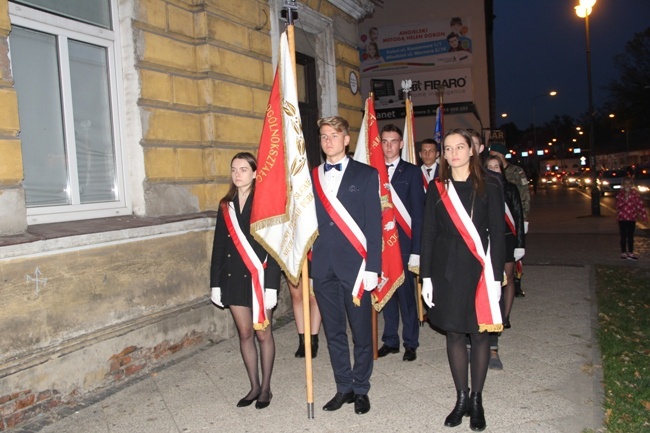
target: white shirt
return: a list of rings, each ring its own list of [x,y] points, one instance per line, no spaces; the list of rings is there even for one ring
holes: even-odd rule
[[[425,175],[428,181],[429,181],[433,180],[435,173],[436,168],[438,164],[436,161],[432,166],[429,167],[423,164],[422,166],[423,172]],[[426,172],[429,170],[430,168],[430,172]]]
[[[347,156],[346,156],[341,160],[333,163],[328,161],[325,161],[331,164],[342,163],[341,171],[333,168],[325,173],[325,183],[324,189],[327,193],[331,194],[336,195],[340,186],[341,181],[348,164],[349,160]],[[324,163],[323,168],[324,170]]]
[[[389,181],[390,182],[397,166],[402,158],[399,157],[393,161],[389,163],[386,163],[388,171],[388,175]]]

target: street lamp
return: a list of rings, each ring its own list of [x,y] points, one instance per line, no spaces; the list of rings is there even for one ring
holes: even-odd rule
[[[591,60],[589,21],[589,16],[597,0],[580,0],[578,6],[575,6],[575,11],[578,17],[584,18],[586,33],[586,47],[587,69],[588,99],[588,113],[590,124],[590,135],[589,139],[593,173],[596,177],[597,166],[596,161],[596,155],[594,131],[594,115],[592,91]],[[600,216],[600,195],[594,178],[591,189],[591,216]]]
[[[536,115],[535,102],[540,98],[546,96],[550,96],[552,97],[557,95],[557,91],[552,90],[550,92],[537,95],[532,99],[532,110],[533,118],[534,146],[534,152],[537,156],[537,147],[536,126]],[[535,167],[535,171],[538,171],[539,167]]]

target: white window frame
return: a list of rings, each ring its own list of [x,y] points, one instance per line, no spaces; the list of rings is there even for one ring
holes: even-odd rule
[[[57,48],[60,53],[60,58],[67,58],[67,40],[71,39],[107,48],[108,75],[115,158],[115,186],[117,190],[117,201],[81,204],[79,199],[78,180],[78,171],[69,169],[76,166],[75,139],[72,106],[71,89],[66,87],[70,77],[69,62],[62,61],[59,66],[63,84],[61,90],[68,168],[71,185],[77,186],[77,190],[70,193],[74,204],[50,206],[26,207],[28,225],[88,219],[132,214],[124,158],[125,151],[123,147],[125,142],[123,125],[124,113],[122,72],[119,32],[119,24],[117,16],[118,8],[117,0],[110,0],[111,6],[112,30],[84,23],[13,3],[9,3],[10,24],[57,36]]]

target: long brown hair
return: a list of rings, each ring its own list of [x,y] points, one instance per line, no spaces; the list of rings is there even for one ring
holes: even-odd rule
[[[256,172],[257,164],[256,159],[254,155],[248,152],[242,152],[235,154],[231,161],[231,167],[233,161],[237,159],[242,159],[248,162],[252,170]],[[237,193],[237,188],[233,181],[231,176],[229,189],[227,193],[220,201],[220,207],[227,206],[227,203],[233,200]],[[251,185],[250,195],[252,196],[255,191],[255,178]]]
[[[441,148],[440,167],[439,173],[440,181],[446,186],[452,178],[451,172],[451,168],[444,156],[444,141],[451,135],[460,135],[468,146],[472,153],[470,157],[469,166],[470,174],[469,179],[472,183],[474,191],[475,191],[480,195],[484,195],[484,172],[480,160],[480,155],[475,151],[470,133],[464,129],[452,129],[445,134]]]

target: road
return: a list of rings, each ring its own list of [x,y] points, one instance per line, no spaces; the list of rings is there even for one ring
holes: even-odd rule
[[[566,265],[609,264],[620,264],[618,226],[615,216],[614,197],[601,197],[601,217],[591,217],[591,199],[589,193],[576,188],[564,188],[559,185],[548,188],[538,188],[537,193],[531,196],[530,226],[527,241],[525,264],[562,264]],[[635,251],[642,258],[639,262],[642,266],[650,264],[650,231],[645,224],[638,223],[635,239]]]

